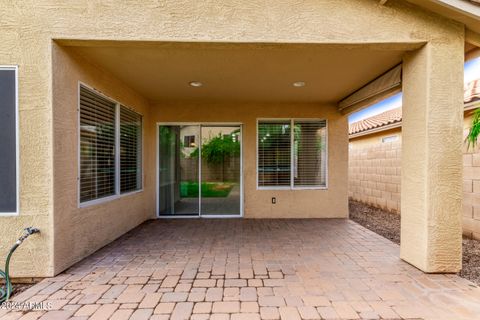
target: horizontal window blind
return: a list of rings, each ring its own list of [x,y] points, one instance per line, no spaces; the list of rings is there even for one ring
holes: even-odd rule
[[[290,186],[291,172],[291,123],[288,121],[260,121],[258,124],[258,183],[259,187],[281,187]]]
[[[326,120],[297,120],[262,120],[258,122],[258,163],[257,174],[259,187],[277,187],[310,188],[326,187],[327,181],[327,125]]]
[[[294,120],[294,187],[319,187],[326,186],[326,121],[300,121]]]
[[[80,201],[84,202],[109,196],[115,194],[115,130],[116,104],[104,98],[91,90],[81,86],[80,89]]]
[[[121,105],[120,110],[120,191],[123,193],[139,190],[142,188],[142,116],[135,112]]]

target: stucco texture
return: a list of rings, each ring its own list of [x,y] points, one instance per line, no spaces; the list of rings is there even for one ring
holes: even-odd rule
[[[155,203],[154,188],[154,162],[155,157],[150,148],[143,150],[143,177],[144,185],[143,190],[121,196],[117,199],[98,204],[79,206],[78,167],[78,146],[79,136],[78,119],[79,84],[82,83],[102,93],[121,104],[134,110],[143,116],[143,134],[144,146],[149,146],[155,131],[151,126],[145,125],[149,123],[149,105],[145,99],[101,69],[95,67],[67,49],[53,45],[53,100],[54,144],[54,238],[59,241],[54,241],[54,261],[56,268],[62,270],[100,248],[149,218],[153,217]]]
[[[154,154],[152,147],[153,123],[159,119],[180,121],[189,117],[183,111],[193,107],[182,106],[174,120],[159,113],[150,117],[148,111],[168,110],[168,106],[147,106],[148,102],[130,89],[128,85],[120,83],[98,68],[89,66],[55,46],[55,40],[76,39],[80,40],[246,42],[341,44],[361,44],[386,50],[411,50],[427,44],[425,58],[420,57],[420,64],[411,58],[406,59],[408,89],[411,93],[408,103],[414,106],[422,99],[426,102],[419,106],[424,118],[415,124],[421,129],[415,132],[430,139],[421,140],[431,153],[409,155],[418,159],[431,174],[425,180],[428,184],[416,184],[407,177],[402,186],[411,186],[411,194],[431,197],[427,207],[414,200],[404,212],[415,212],[413,221],[404,225],[406,236],[413,235],[416,240],[402,250],[402,256],[423,269],[426,259],[438,261],[424,269],[450,272],[458,267],[458,240],[455,235],[456,219],[460,220],[461,164],[453,154],[444,162],[436,156],[449,148],[439,143],[432,143],[431,135],[439,133],[452,147],[449,154],[456,150],[461,136],[455,128],[461,117],[446,115],[461,104],[461,88],[455,86],[462,74],[463,26],[398,0],[391,0],[384,6],[373,0],[317,1],[261,1],[257,0],[201,1],[86,1],[67,2],[50,0],[13,2],[0,0],[0,43],[0,64],[19,65],[20,151],[20,215],[16,217],[0,217],[0,256],[4,255],[21,227],[34,224],[42,229],[42,234],[20,248],[13,261],[13,276],[50,276],[58,273],[142,221],[154,215]],[[347,125],[345,119],[334,113],[333,102],[328,106],[298,106],[298,110],[287,110],[293,107],[266,105],[256,111],[254,104],[244,107],[253,114],[238,109],[239,120],[224,112],[205,113],[205,120],[216,121],[226,119],[245,122],[245,143],[249,151],[245,153],[245,216],[260,217],[293,215],[296,209],[312,217],[314,210],[325,216],[345,216],[347,192]],[[144,192],[94,207],[78,210],[76,200],[77,144],[76,117],[78,80],[82,80],[138,110],[145,110],[147,141]],[[254,191],[254,157],[253,148],[255,115],[266,117],[284,114],[320,115],[330,117],[330,156],[339,162],[329,161],[329,191],[282,192]],[[438,253],[446,259],[436,260],[429,252],[428,247],[438,245],[435,239],[455,244]],[[439,224],[438,237],[430,238],[432,221]],[[278,195],[279,203],[273,208],[268,201],[272,194]],[[311,197],[322,199],[322,207],[315,206],[321,201],[303,201]],[[413,259],[404,252],[418,252],[420,258]],[[417,76],[409,76],[411,70],[420,65]],[[301,210],[292,205],[291,201],[301,203]],[[426,125],[428,118],[436,122],[434,126]],[[445,172],[433,170],[438,163]],[[429,109],[436,109],[436,117]]]
[[[464,41],[460,27],[456,32],[452,30],[446,32],[443,39],[429,43],[421,49],[406,55],[404,59],[403,86],[402,156],[401,200],[401,257],[423,270],[429,272],[455,272],[461,270],[461,254],[462,164],[463,78],[464,53],[460,46]]]

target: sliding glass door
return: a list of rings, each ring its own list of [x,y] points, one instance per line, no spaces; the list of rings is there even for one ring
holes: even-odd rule
[[[202,143],[201,148],[202,152],[201,165],[201,215],[240,215],[240,202],[241,186],[240,182],[241,172],[241,135],[239,126],[201,126]]]
[[[158,194],[159,200],[159,215],[168,216],[182,215],[185,216],[195,216],[199,214],[199,195],[198,191],[199,177],[198,171],[199,159],[193,154],[196,152],[195,139],[199,139],[200,128],[197,126],[172,126],[168,125],[159,127],[159,164],[158,162],[159,186]]]
[[[190,125],[168,124],[158,126],[158,208],[159,216],[167,217],[180,216],[203,216],[207,217],[234,216],[241,216],[241,127],[237,125]]]

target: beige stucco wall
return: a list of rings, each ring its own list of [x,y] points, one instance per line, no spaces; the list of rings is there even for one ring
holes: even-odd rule
[[[450,42],[453,33],[463,38],[462,25],[419,9],[400,0],[391,0],[385,6],[374,0],[318,1],[297,1],[269,2],[257,0],[205,1],[87,1],[66,2],[56,0],[28,1],[14,1],[0,0],[0,64],[19,65],[20,152],[20,215],[13,217],[0,217],[0,257],[4,256],[22,228],[31,224],[42,228],[42,234],[31,239],[20,248],[12,261],[14,276],[51,276],[112,239],[151,214],[151,205],[140,200],[144,197],[153,202],[150,181],[146,176],[144,193],[96,207],[80,210],[76,206],[75,134],[72,126],[76,111],[74,83],[77,77],[92,83],[111,95],[140,110],[145,107],[145,100],[104,73],[71,61],[71,65],[62,70],[55,64],[58,59],[72,59],[59,54],[53,43],[53,39],[179,41],[284,42],[338,44],[365,44],[385,50],[394,49],[411,49],[426,43]],[[298,203],[311,196],[310,192],[275,194],[280,199],[275,208],[271,207],[268,200],[274,192],[249,189],[245,199],[255,206],[246,205],[246,215],[262,217],[279,212],[296,212],[287,202]],[[253,143],[252,117],[244,116],[247,144]],[[328,191],[321,198],[336,207],[340,198]],[[139,211],[139,216],[132,217],[124,210],[116,216],[111,215],[120,207]],[[245,170],[251,174],[254,154],[245,155]],[[346,153],[346,139],[339,136],[338,141],[345,139],[345,150],[337,149],[331,150],[330,155],[341,159],[346,157],[334,153]],[[318,116],[319,106],[301,107],[301,111]],[[255,112],[264,116],[274,116],[276,106],[266,106],[267,112]],[[346,178],[342,186],[330,185],[346,195]],[[303,204],[305,210],[317,210],[313,202]],[[244,183],[251,189],[253,175],[249,175]],[[333,179],[341,179],[343,174],[333,171]],[[54,75],[64,77],[65,81],[54,81]],[[346,125],[340,120],[335,124],[346,129]],[[324,215],[338,215],[346,213],[340,211]],[[443,59],[448,62],[451,58],[446,54]],[[150,123],[162,117],[156,116]],[[128,218],[134,219],[123,225]]]
[[[311,218],[348,217],[347,198],[347,168],[348,156],[346,152],[348,144],[347,123],[347,117],[337,112],[334,105],[303,104],[287,103],[283,104],[263,103],[232,104],[224,103],[196,104],[159,104],[152,106],[152,126],[157,122],[213,122],[238,123],[242,124],[244,195],[244,214],[246,218]],[[257,190],[256,179],[256,128],[257,118],[313,118],[328,119],[328,190]],[[272,196],[277,198],[277,204],[271,204]]]
[[[395,212],[400,213],[400,192],[393,192],[400,189],[401,153],[401,129],[397,128],[350,139],[349,148],[349,198]],[[480,240],[480,150],[478,146],[474,148],[468,148],[465,144],[463,154],[463,234]],[[468,134],[472,118],[472,111],[466,111],[464,117],[464,137]],[[393,135],[399,136],[399,141],[390,143],[382,143],[381,138]]]
[[[152,144],[155,130],[149,124],[149,104],[143,97],[101,69],[92,65],[67,49],[54,44],[52,53],[53,65],[53,93],[54,185],[54,240],[54,261],[55,270],[62,270],[90,254],[154,215],[155,201],[155,156],[148,147]],[[80,82],[95,89],[125,106],[133,109],[142,115],[144,124],[143,133],[143,181],[144,187],[142,191],[120,196],[118,199],[108,200],[103,203],[84,206],[79,206],[78,171],[78,141],[79,137],[78,118],[78,94]]]
[[[401,212],[402,212],[400,257],[424,271],[432,273],[445,272],[458,272],[462,265],[462,237],[461,233],[462,191],[462,139],[464,43],[463,27],[459,26],[457,30],[453,29],[445,30],[444,38],[432,41],[420,49],[406,53],[403,58],[402,81],[403,96],[402,101],[402,143]]]

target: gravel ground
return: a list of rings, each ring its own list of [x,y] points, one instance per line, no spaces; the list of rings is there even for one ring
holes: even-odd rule
[[[386,238],[397,244],[400,244],[400,215],[396,214],[351,200],[349,204],[350,215],[350,219]],[[470,239],[463,237],[463,269],[458,275],[480,285],[480,240]]]
[[[19,294],[25,291],[34,285],[34,283],[30,284],[15,284],[14,282],[13,287],[13,291],[12,296],[18,295]]]
[[[30,283],[26,284],[20,283],[13,283],[13,291],[11,297],[12,297],[19,294],[23,292],[34,285],[36,283]],[[4,283],[6,283],[2,280],[4,279],[0,280],[0,287],[4,288]]]

